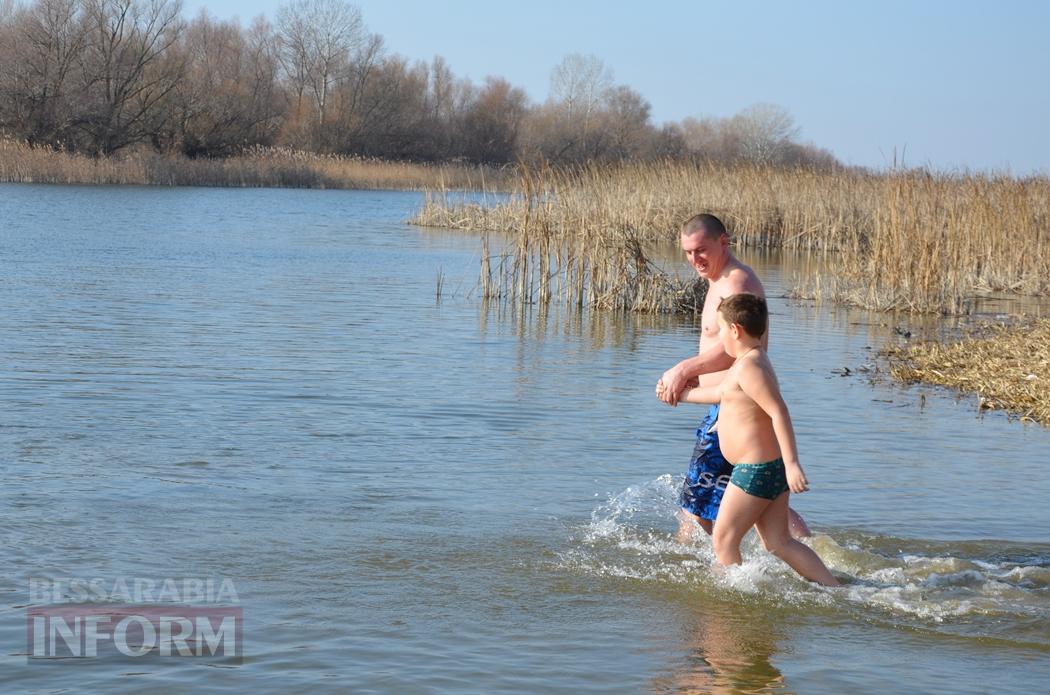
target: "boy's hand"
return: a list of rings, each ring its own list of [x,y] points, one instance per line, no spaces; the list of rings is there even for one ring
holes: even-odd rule
[[[787,481],[791,492],[796,493],[802,493],[809,490],[808,481],[800,465],[795,466],[787,467],[786,471]]]
[[[664,381],[662,378],[657,382],[656,389],[656,395],[658,399],[673,406],[678,403],[670,401],[670,394]]]

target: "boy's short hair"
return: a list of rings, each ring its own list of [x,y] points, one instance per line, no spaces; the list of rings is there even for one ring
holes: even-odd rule
[[[766,333],[768,322],[768,307],[765,299],[756,295],[748,293],[739,293],[722,298],[717,310],[728,324],[739,324],[749,336],[759,338]]]

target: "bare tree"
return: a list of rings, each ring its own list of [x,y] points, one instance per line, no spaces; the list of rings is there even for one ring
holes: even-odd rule
[[[278,11],[277,23],[282,40],[282,63],[297,92],[297,112],[301,113],[303,92],[308,89],[313,96],[318,126],[324,126],[330,95],[334,87],[350,76],[353,56],[368,40],[360,10],[344,0],[294,0],[290,4],[282,6]]]
[[[674,123],[666,123],[656,133],[651,144],[649,156],[653,158],[666,159],[685,159],[688,155],[688,149],[686,145],[682,127]]]
[[[341,89],[341,127],[348,129],[347,136],[357,138],[372,130],[376,120],[382,118],[381,114],[389,103],[388,97],[396,91],[397,71],[389,72],[384,70],[383,54],[384,44],[382,37],[369,34],[355,52],[351,62],[348,77]]]
[[[523,91],[498,78],[488,78],[481,87],[456,76],[440,56],[429,65],[386,55],[382,37],[367,32],[358,8],[346,0],[286,0],[273,27],[261,16],[247,29],[202,14],[187,26],[181,19],[180,0],[0,0],[0,130],[31,142],[74,147],[105,155],[136,142],[150,142],[159,150],[179,149],[190,156],[223,156],[253,144],[281,143],[310,149],[412,159],[467,159],[502,163],[520,157],[561,164],[668,156],[793,166],[839,167],[831,153],[796,141],[800,130],[784,107],[758,103],[729,118],[690,118],[654,129],[648,103],[635,89],[613,85],[611,70],[595,55],[568,54],[551,71],[550,96],[542,105],[530,106]]]
[[[86,37],[78,0],[40,0],[32,6],[9,11],[10,24],[6,30],[8,37],[2,42],[6,49],[0,57],[0,93],[4,94],[8,113],[0,119],[17,122],[29,142],[57,144],[66,133],[72,119],[72,106],[69,92],[71,77],[84,49]]]
[[[583,118],[585,121],[598,109],[603,97],[612,86],[613,74],[600,58],[592,54],[584,55],[574,53],[565,56],[551,72],[550,96],[551,100],[564,105],[568,119]]]
[[[687,116],[681,123],[682,142],[692,158],[703,160],[729,162],[741,159],[742,147],[739,133],[731,124],[731,119],[707,117],[699,119]]]
[[[733,117],[731,124],[739,138],[743,157],[753,162],[761,164],[778,164],[783,162],[794,139],[801,132],[790,113],[783,107],[768,103],[758,103],[741,111]]]
[[[455,79],[451,70],[444,58],[440,56],[435,56],[428,71],[428,105],[432,117],[436,120],[449,119],[454,109]]]
[[[310,81],[310,61],[309,31],[305,17],[294,13],[290,6],[281,6],[278,11],[277,19],[278,35],[278,55],[284,76],[290,85],[295,98],[294,119],[297,121],[302,118],[304,96]]]
[[[582,161],[601,156],[608,144],[608,135],[602,128],[607,97],[612,93],[612,71],[595,55],[570,54],[564,57],[552,70],[549,100],[527,127],[530,149],[537,145],[543,157],[553,162],[565,162]]]
[[[183,26],[180,0],[84,0],[85,16],[89,37],[83,59],[83,97],[85,102],[76,123],[88,139],[87,148],[106,155],[150,135],[150,118],[175,87],[182,74],[182,64],[178,56],[168,51],[177,41]]]
[[[251,101],[254,111],[252,120],[255,125],[255,140],[262,144],[271,144],[277,133],[282,114],[278,104],[279,92],[279,44],[273,26],[260,14],[251,24],[246,34],[247,50],[246,60],[251,82]]]
[[[269,142],[275,126],[274,94],[276,81],[276,68],[272,33],[263,18],[258,18],[247,35],[235,21],[225,22],[209,17],[203,9],[201,14],[186,26],[180,46],[186,65],[185,77],[176,90],[173,119],[176,123],[175,137],[184,153],[192,156],[227,154],[252,144]]]
[[[522,120],[527,108],[527,97],[522,89],[514,87],[501,78],[487,77],[474,102],[463,116],[463,151],[466,157],[479,162],[503,163],[513,161],[517,149],[518,135]]]
[[[604,156],[615,160],[638,158],[655,135],[649,121],[651,105],[638,92],[626,86],[621,85],[608,91],[605,97],[606,107],[602,129],[605,133],[608,144]]]

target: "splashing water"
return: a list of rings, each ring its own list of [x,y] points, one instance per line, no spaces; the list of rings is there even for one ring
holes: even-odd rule
[[[742,565],[717,569],[709,538],[699,529],[691,542],[676,540],[678,479],[668,474],[613,494],[593,510],[590,522],[575,532],[567,550],[560,554],[557,564],[563,570],[619,582],[627,580],[640,585],[696,592],[705,598],[725,597],[727,590],[737,600],[769,605],[770,609],[793,605],[796,609],[844,612],[863,620],[888,623],[949,634],[1050,647],[1050,545],[1033,546],[984,540],[952,543],[860,534],[850,530],[827,529],[807,541],[845,585],[840,589],[828,589],[808,583],[762,548],[755,533],[749,534],[742,545]]]

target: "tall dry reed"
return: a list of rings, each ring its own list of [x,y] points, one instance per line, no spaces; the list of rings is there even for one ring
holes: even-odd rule
[[[1050,179],[978,175],[934,175],[923,172],[836,172],[664,162],[607,166],[594,165],[570,171],[535,170],[523,173],[522,195],[495,206],[466,205],[439,195],[430,196],[414,223],[473,230],[498,230],[526,237],[518,247],[549,237],[544,243],[564,246],[563,255],[574,258],[596,247],[627,257],[644,242],[676,240],[681,222],[701,210],[722,216],[738,245],[816,250],[835,255],[829,276],[803,279],[796,291],[872,308],[954,313],[965,312],[975,294],[992,290],[1045,295],[1050,289]],[[620,263],[620,276],[630,276],[631,263]],[[589,293],[603,294],[601,281]]]
[[[365,158],[315,154],[283,148],[256,147],[236,156],[220,159],[196,159],[138,151],[102,158],[31,146],[22,142],[0,139],[0,182],[79,184],[124,184],[192,186],[324,188],[331,189],[409,189],[442,188],[458,190],[499,189],[514,181],[513,171],[498,168],[455,164],[436,165],[385,161]]]
[[[506,232],[511,241],[498,255],[490,254],[488,236],[483,243],[480,283],[483,297],[514,301],[547,303],[553,299],[575,306],[647,313],[699,312],[706,287],[667,274],[650,262],[643,250],[648,235],[630,225],[593,224],[591,209],[580,204],[588,199],[585,194],[566,205],[567,193],[578,189],[553,187],[551,182],[561,182],[566,174],[546,169],[534,170],[521,166],[520,193],[497,205],[459,204],[443,194],[431,194],[414,222],[421,225]]]

